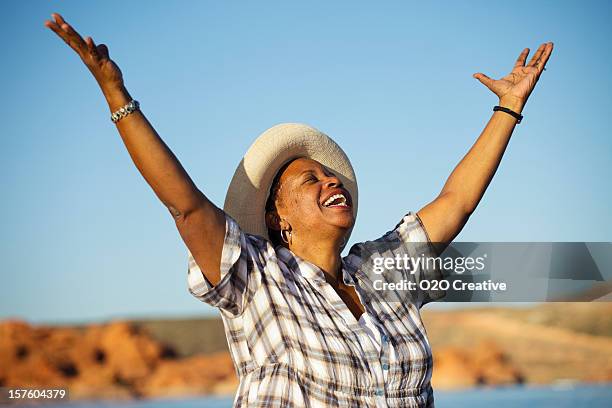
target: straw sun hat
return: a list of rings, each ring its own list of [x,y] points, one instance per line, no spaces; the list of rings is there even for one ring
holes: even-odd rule
[[[281,167],[288,162],[296,158],[309,158],[315,160],[325,166],[339,178],[352,197],[354,219],[357,214],[358,192],[355,174],[349,159],[342,149],[328,136],[316,129],[304,124],[286,123],[277,125],[267,130],[258,137],[251,146],[237,167],[228,189],[224,205],[224,211],[237,221],[243,231],[269,239],[265,218],[265,207],[273,180]]]

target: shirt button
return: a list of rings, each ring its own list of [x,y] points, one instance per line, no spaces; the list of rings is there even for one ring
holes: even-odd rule
[[[382,365],[382,369],[384,370],[388,370],[390,368],[389,364],[385,363]]]
[[[388,342],[389,341],[389,337],[387,335],[383,335],[382,337],[382,341],[384,342]]]

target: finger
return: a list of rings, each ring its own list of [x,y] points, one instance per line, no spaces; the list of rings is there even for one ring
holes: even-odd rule
[[[108,52],[108,47],[105,45],[107,44],[99,44],[97,48],[98,48],[98,53],[100,56],[101,57],[105,59],[110,59],[110,56]]]
[[[486,88],[492,89],[491,87],[494,81],[489,77],[488,76],[481,73],[477,73],[472,76],[477,79],[486,86],[488,87]]]
[[[541,73],[545,68],[545,66],[552,52],[553,48],[554,47],[552,42],[548,43],[547,42],[545,49],[542,54],[538,61],[536,63],[536,68],[538,69],[538,73]]]
[[[530,48],[525,48],[520,54],[517,59],[515,64],[514,67],[515,68],[523,67],[524,66],[528,55],[530,50],[528,49]]]
[[[60,26],[69,36],[70,40],[74,42],[80,49],[85,50],[87,47],[85,42],[81,36],[73,27],[66,23],[65,23]]]
[[[534,66],[542,54],[545,48],[546,44],[541,44],[538,48],[536,52],[532,57],[527,66]]]
[[[100,57],[99,53],[98,52],[97,47],[92,37],[86,37],[85,42],[87,46],[88,51],[95,59],[99,59]]]
[[[45,26],[53,31],[59,36],[63,38],[64,36],[64,32],[55,21],[52,21],[46,20],[44,23]]]
[[[49,28],[57,35],[76,52],[81,56],[81,51],[72,40],[69,34],[65,31],[54,21],[45,21],[45,26]]]
[[[99,44],[97,47],[98,54],[103,58],[106,59],[110,59],[108,47],[104,44]]]
[[[52,17],[54,18],[56,23],[61,26],[61,25],[66,23],[66,22],[62,16],[58,13],[52,13]]]
[[[67,39],[67,41],[69,40],[74,42],[74,40],[71,33],[69,29],[70,27],[69,25],[62,16],[58,13],[52,13],[52,16],[54,20],[57,25],[65,35],[62,37]]]
[[[59,36],[66,41],[68,40],[68,36],[66,32],[65,31],[61,29],[60,25],[54,20],[46,20],[44,24],[53,31]]]
[[[52,16],[57,24],[64,32],[68,34],[68,38],[72,46],[79,50],[81,52],[86,52],[87,46],[83,39],[77,31],[69,24],[65,20],[59,13],[53,13]]]

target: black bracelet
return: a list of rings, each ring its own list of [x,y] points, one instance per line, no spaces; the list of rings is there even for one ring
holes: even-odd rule
[[[521,121],[523,118],[523,116],[522,115],[511,110],[507,108],[499,106],[495,106],[493,109],[493,111],[499,111],[504,112],[512,116],[517,119],[517,124],[521,123]]]

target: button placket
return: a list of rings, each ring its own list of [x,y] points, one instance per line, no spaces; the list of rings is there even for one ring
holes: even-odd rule
[[[388,335],[384,334],[381,337],[381,357],[380,361],[382,370],[383,370],[385,382],[388,381],[388,378],[390,366],[389,362],[390,352],[390,347],[391,347]],[[385,330],[382,327],[381,329]]]
[[[374,321],[375,325],[381,334],[380,340],[381,338],[380,351],[378,365],[382,370],[383,375],[382,377],[385,385],[389,379],[388,377],[390,368],[390,361],[389,361],[391,354],[391,343],[390,338],[388,334],[386,334],[386,328],[379,321]],[[362,299],[359,290],[356,291],[362,301]],[[358,280],[363,283],[360,279]]]
[[[386,351],[385,342],[382,342],[382,336],[381,338],[381,346],[378,354],[378,358],[374,361],[369,361],[374,372],[374,378],[376,385],[372,392],[372,396],[376,397],[377,401],[377,407],[386,407],[385,392],[385,388],[386,380],[382,365],[382,361],[386,361],[388,359]],[[373,347],[377,349],[374,345],[373,341],[360,324],[358,324],[358,336],[361,338]],[[367,302],[365,302],[360,292],[360,288],[356,284],[356,292],[361,303],[364,305],[365,313],[369,313],[366,306]],[[375,323],[375,329],[380,331],[379,325]]]
[[[361,325],[354,316],[345,303],[331,286],[324,280],[317,282],[320,289],[323,294],[330,302],[333,308],[341,317],[347,325],[360,345],[365,356],[371,355],[371,350],[376,348],[369,336]],[[386,343],[382,342],[380,351],[376,360],[368,359],[367,362],[372,369],[372,384],[373,382],[372,396],[379,398],[378,406],[386,406],[385,397],[385,385],[386,379],[381,364],[381,360],[384,354],[384,350]],[[365,310],[365,314],[369,312],[357,284],[355,285],[356,292],[359,299]]]
[[[376,349],[369,336],[364,329],[355,318],[352,313],[333,288],[325,281],[319,282],[319,287],[323,294],[330,302],[333,308],[341,317],[345,322],[348,327],[353,333],[358,344],[361,346],[364,356],[368,356],[372,354],[372,350]],[[384,391],[384,375],[380,363],[380,353],[377,353],[379,358],[367,360],[368,366],[372,367],[372,381],[375,386],[375,391],[381,389]],[[358,289],[357,294],[365,309],[365,306],[361,296]]]

